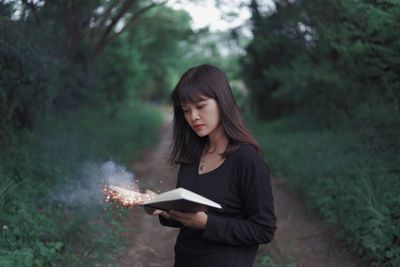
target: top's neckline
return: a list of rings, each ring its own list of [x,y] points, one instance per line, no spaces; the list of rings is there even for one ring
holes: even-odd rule
[[[240,150],[242,145],[240,145],[240,147],[227,157],[225,159],[219,166],[205,173],[201,173],[200,175],[199,171],[200,159],[196,162],[195,167],[196,165],[196,171],[195,171],[198,176],[206,176],[212,174],[216,172],[224,166],[228,160],[232,157]]]
[[[228,157],[224,159],[224,160],[220,165],[213,169],[207,172],[203,173],[199,173],[199,170],[200,160],[197,161],[196,168],[196,172],[198,176],[204,176],[209,175],[217,171],[221,168],[223,167],[223,166],[226,162],[232,155],[229,155]]]

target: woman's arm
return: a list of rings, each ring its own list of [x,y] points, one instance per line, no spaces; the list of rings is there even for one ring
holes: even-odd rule
[[[223,217],[210,213],[208,215],[207,222],[203,234],[203,238],[214,241],[221,242],[233,245],[253,245],[272,242],[276,228],[276,219],[274,211],[274,204],[269,172],[269,168],[261,157],[253,153],[246,153],[244,157],[240,157],[238,172],[239,183],[238,184],[241,197],[243,200],[245,215],[245,219],[237,220]]]

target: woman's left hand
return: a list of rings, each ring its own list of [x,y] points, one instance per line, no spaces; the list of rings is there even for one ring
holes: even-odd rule
[[[189,213],[172,210],[167,213],[172,217],[172,218],[182,223],[184,226],[199,229],[204,229],[206,225],[207,221],[207,214],[204,212]]]

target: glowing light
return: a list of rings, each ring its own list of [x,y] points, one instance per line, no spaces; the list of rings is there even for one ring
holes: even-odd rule
[[[156,194],[150,190],[146,190],[145,193],[141,193],[136,189],[128,189],[110,185],[105,185],[102,190],[102,192],[105,196],[106,202],[112,202],[118,205],[121,205],[125,207],[130,208],[142,205],[145,201],[153,198]]]

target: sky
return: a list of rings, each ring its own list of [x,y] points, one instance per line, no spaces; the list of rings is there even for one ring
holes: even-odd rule
[[[225,31],[236,27],[248,21],[251,16],[249,8],[247,6],[250,0],[229,0],[227,4],[222,4],[217,8],[215,2],[218,0],[200,0],[192,2],[187,0],[182,2],[179,0],[169,0],[167,5],[175,9],[185,9],[192,17],[192,27],[194,30],[208,26],[212,32],[219,31]],[[258,3],[260,6],[261,11],[267,11],[274,8],[273,0],[259,0]],[[238,14],[237,18],[229,20],[221,15],[224,13],[226,14],[230,12],[234,12]],[[14,18],[18,18],[21,12],[15,12]],[[9,0],[4,0],[5,2],[9,2]]]
[[[177,2],[180,0],[171,0],[166,4],[175,9],[184,9],[192,16],[193,20],[192,29],[198,29],[206,26],[210,26],[210,31],[222,31],[230,29],[238,26],[242,24],[250,18],[251,16],[250,10],[245,6],[239,8],[239,5],[250,1],[236,0],[228,1],[233,4],[227,5],[221,5],[220,9],[215,6],[215,0],[208,0],[198,1],[197,3],[193,3],[186,1],[182,4]],[[238,13],[238,18],[234,20],[230,21],[222,18],[221,15],[223,12],[227,13],[232,11]],[[267,9],[273,7],[274,5],[272,0],[263,0],[258,3],[262,2],[262,9]]]

